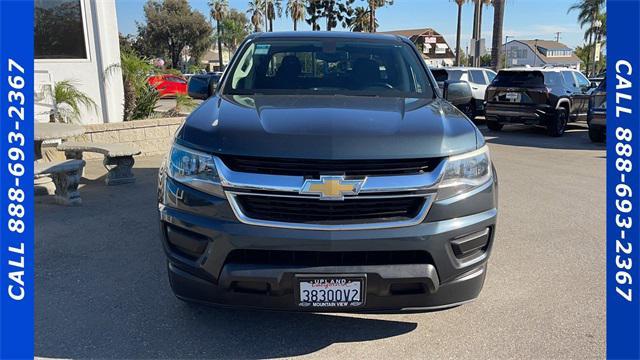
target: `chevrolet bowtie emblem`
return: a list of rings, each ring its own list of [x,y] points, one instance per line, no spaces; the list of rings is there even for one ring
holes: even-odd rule
[[[300,191],[300,194],[309,194],[320,195],[320,200],[343,200],[345,195],[357,195],[367,179],[357,180],[345,180],[344,176],[321,176],[320,179],[306,179]]]

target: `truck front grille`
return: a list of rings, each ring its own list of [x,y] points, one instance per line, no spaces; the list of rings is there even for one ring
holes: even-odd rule
[[[431,256],[425,251],[335,251],[331,252],[317,251],[294,251],[272,250],[256,250],[240,249],[231,251],[225,260],[225,264],[241,264],[260,265],[283,266],[304,266],[308,267],[327,266],[356,266],[379,265],[422,264],[434,264]]]
[[[317,177],[321,174],[343,174],[349,176],[368,176],[420,174],[431,171],[438,166],[443,159],[439,158],[409,159],[367,160],[332,160],[277,158],[235,156],[221,155],[221,159],[228,168],[238,172],[294,176]]]
[[[426,198],[420,197],[364,198],[347,198],[343,201],[322,201],[315,198],[291,197],[280,197],[249,195],[238,195],[237,200],[244,214],[252,219],[293,223],[336,224],[400,221],[415,218],[423,207]]]

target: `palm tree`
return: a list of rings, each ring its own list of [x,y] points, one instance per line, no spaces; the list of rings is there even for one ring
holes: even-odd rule
[[[492,68],[497,72],[502,66],[503,61],[502,60],[503,56],[502,47],[503,27],[505,0],[493,0],[494,14],[493,27],[492,50],[491,58],[492,64]]]
[[[597,52],[602,51],[596,46],[599,42],[602,46],[606,41],[606,27],[607,18],[606,11],[597,15],[594,21],[585,32],[584,37],[585,42],[588,38],[593,39],[593,43],[590,49],[588,56],[593,55],[592,69],[591,70],[593,75],[598,74],[598,63],[600,62],[595,59]],[[587,67],[587,71],[589,70]]]
[[[298,21],[304,21],[304,16],[305,6],[306,0],[288,0],[286,8],[286,15],[291,17],[293,24],[293,30],[297,32],[297,25]]]
[[[588,26],[588,28],[593,28],[603,8],[604,8],[605,0],[580,0],[568,9],[567,13],[574,11],[578,11],[578,21],[581,28]],[[588,37],[588,46],[593,48],[594,32],[590,32],[589,34],[585,33],[585,41]],[[591,61],[591,56],[588,56],[586,67],[588,71]]]
[[[370,31],[371,27],[369,23],[371,18],[370,17],[370,10],[366,8],[359,6],[354,9],[354,15],[352,20],[350,24],[350,30],[356,32],[361,32]],[[376,26],[377,28],[377,23]]]
[[[111,76],[122,76],[124,91],[124,109],[123,120],[126,121],[149,117],[155,110],[157,101],[159,100],[159,94],[156,88],[147,82],[147,78],[158,70],[150,63],[148,59],[140,57],[131,50],[123,49],[120,53],[120,63],[110,65],[103,71],[108,82]]]
[[[266,0],[267,2],[266,16],[268,21],[269,28],[268,32],[273,32],[273,22],[276,18],[277,17],[281,17],[282,15],[282,0]]]
[[[477,4],[480,3],[480,5],[475,7],[474,20],[474,38],[479,42],[482,37],[481,34],[482,22],[482,18],[483,6],[491,4],[493,0],[473,0],[473,2]],[[473,66],[480,66],[480,54],[475,54],[473,58],[474,62]],[[474,50],[479,50],[478,48]]]
[[[457,22],[456,45],[456,53],[455,64],[456,66],[460,66],[461,53],[460,54],[461,48],[460,50],[461,32],[461,24],[462,10],[462,6],[468,1],[466,0],[454,0],[456,3],[458,8],[457,17]]]
[[[251,22],[254,28],[254,32],[258,32],[261,31],[261,27],[262,23],[264,7],[264,0],[251,0],[248,4],[248,9],[246,12],[251,15]]]
[[[376,12],[376,8],[383,7],[387,5],[393,5],[394,0],[367,0],[369,7],[369,32],[376,32],[377,25]]]
[[[222,51],[221,26],[221,22],[225,16],[229,9],[228,0],[210,0],[208,3],[210,10],[211,18],[216,19],[217,38],[218,52],[218,56],[220,68],[222,68],[223,64]]]
[[[88,95],[78,89],[76,80],[63,80],[56,83],[53,90],[53,97],[55,100],[55,107],[53,111],[53,118],[58,121],[63,122],[67,122],[68,119],[71,122],[78,122],[81,114],[81,106],[89,110],[97,113],[97,105]]]

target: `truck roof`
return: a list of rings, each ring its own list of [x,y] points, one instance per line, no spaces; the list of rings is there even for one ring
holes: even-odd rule
[[[514,68],[510,68],[500,69],[500,71],[532,71],[549,72],[570,71],[579,71],[577,70],[566,67],[512,67]]]

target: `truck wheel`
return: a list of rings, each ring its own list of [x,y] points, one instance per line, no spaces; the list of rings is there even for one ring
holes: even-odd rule
[[[493,131],[499,131],[503,128],[503,124],[502,124],[497,121],[487,121],[486,124],[489,129]]]
[[[601,143],[605,141],[605,128],[600,126],[591,126],[590,124],[589,129],[589,137],[592,142],[597,143]]]
[[[556,109],[556,114],[554,118],[549,121],[547,125],[547,132],[549,136],[555,137],[559,137],[563,135],[565,131],[568,120],[568,114],[567,110],[563,108]]]

